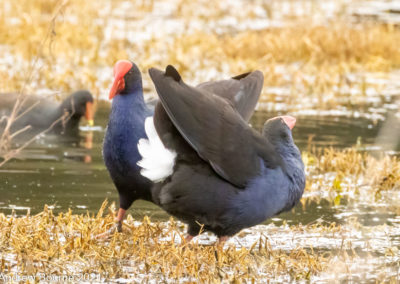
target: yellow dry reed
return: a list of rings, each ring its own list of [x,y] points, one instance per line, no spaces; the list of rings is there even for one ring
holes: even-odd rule
[[[326,268],[326,264],[329,258],[324,253],[311,254],[307,248],[297,248],[288,252],[272,250],[267,238],[261,238],[249,248],[236,248],[232,245],[225,248],[215,245],[201,245],[196,242],[187,244],[180,239],[184,237],[182,229],[172,218],[168,223],[151,223],[147,216],[140,222],[134,222],[130,216],[124,225],[125,233],[113,233],[108,240],[96,239],[96,235],[103,233],[113,225],[115,213],[112,209],[103,217],[107,202],[104,202],[97,216],[75,215],[70,211],[57,216],[46,206],[43,212],[35,216],[9,217],[0,214],[0,233],[1,269],[4,274],[37,275],[41,273],[63,275],[72,275],[76,273],[93,273],[104,279],[128,278],[135,279],[156,279],[160,281],[186,279],[190,281],[212,282],[229,281],[259,281],[269,277],[283,276],[290,279],[306,279]]]

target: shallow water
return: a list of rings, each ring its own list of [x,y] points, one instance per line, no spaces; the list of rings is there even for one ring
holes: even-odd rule
[[[76,213],[96,213],[105,198],[118,205],[118,196],[104,165],[101,154],[102,143],[108,118],[109,106],[104,106],[99,109],[96,115],[96,126],[92,128],[81,127],[81,137],[73,139],[47,135],[38,139],[16,159],[11,161],[0,169],[0,212],[7,214],[14,212],[18,215],[24,215],[29,210],[32,215],[40,212],[45,204],[54,206],[54,212],[66,211],[69,207]],[[317,147],[325,147],[330,146],[342,148],[359,144],[367,149],[375,149],[380,148],[374,144],[377,136],[384,122],[361,118],[355,119],[350,117],[340,116],[297,116],[297,124],[293,131],[294,139],[300,150],[307,150],[310,140]],[[320,219],[339,222],[343,213],[350,215],[358,216],[363,223],[376,225],[387,222],[385,217],[395,217],[389,213],[382,213],[372,221],[368,216],[370,208],[356,208],[351,213],[351,207],[340,206],[335,208],[328,202],[310,203],[305,209],[298,205],[296,209],[272,219],[273,223],[280,224],[284,219],[290,224],[306,224]],[[140,219],[146,215],[151,216],[152,220],[166,220],[170,217],[156,206],[148,202],[136,201],[129,212],[136,218]],[[261,112],[256,112],[251,121],[253,127],[260,129],[266,119],[277,114]]]
[[[320,78],[297,62],[286,65],[277,65],[272,73],[281,78],[274,86],[264,87],[264,99],[260,100],[260,108],[276,111],[291,112],[299,120],[292,133],[300,150],[308,150],[311,141],[315,147],[331,147],[341,148],[355,146],[359,149],[372,152],[384,150],[391,154],[400,151],[399,135],[400,131],[400,70],[387,73],[346,73],[331,79],[338,84],[316,96],[310,89]],[[244,230],[230,240],[239,248],[244,246],[250,249],[259,238],[267,235],[273,250],[291,252],[301,247],[309,251],[335,253],[343,248],[350,253],[356,251],[359,255],[334,259],[326,270],[311,279],[312,282],[350,281],[356,283],[376,282],[384,276],[392,275],[399,281],[400,219],[396,211],[389,208],[385,202],[364,202],[361,197],[356,203],[344,198],[339,206],[335,206],[325,198],[313,203],[308,200],[314,195],[326,195],[322,186],[317,192],[306,192],[305,205],[300,204],[293,210],[268,220],[263,224]],[[64,212],[70,208],[76,213],[96,213],[105,198],[118,205],[118,197],[101,157],[101,149],[109,108],[103,106],[96,115],[96,126],[92,128],[82,127],[80,139],[68,139],[49,135],[39,138],[17,158],[0,169],[0,213],[21,215],[41,213],[45,204],[50,204],[55,213]],[[112,2],[103,3],[102,11],[107,21],[99,21],[104,31],[105,43],[114,39],[124,39],[135,45],[128,52],[130,58],[142,58],[143,44],[154,38],[165,37],[170,39],[175,35],[195,33],[199,30],[213,34],[233,34],[243,31],[296,24],[293,17],[312,17],[313,21],[329,25],[336,15],[350,15],[353,22],[374,21],[390,23],[397,27],[400,22],[397,1],[276,1],[260,6],[266,1],[224,1],[220,3],[226,12],[213,18],[204,1],[185,7],[192,16],[181,20],[176,12],[175,0],[156,2],[152,17],[143,17],[141,10],[135,12],[135,3],[127,1],[112,9]],[[228,64],[222,62],[218,69],[211,64],[203,67],[203,59],[190,58],[192,66],[202,66],[193,73],[186,72],[187,81],[193,83],[218,78],[225,78],[230,73]],[[0,71],[10,74],[25,69],[30,62],[14,51],[14,47],[1,45]],[[147,214],[154,220],[168,220],[169,215],[151,203],[136,201],[129,212],[135,219],[140,220]],[[107,99],[107,87],[111,80],[112,66],[99,65],[91,70],[100,98]],[[62,55],[54,59],[52,71],[63,77],[70,72],[71,66]],[[255,128],[260,129],[265,120],[275,114],[257,111],[251,122]],[[33,89],[43,88],[42,92],[51,91],[38,72]],[[199,242],[207,245],[216,241],[216,237],[210,234],[204,234],[198,238]],[[264,277],[279,282],[294,281],[287,275],[280,278],[266,273]],[[155,92],[149,80],[144,79],[145,93]],[[394,202],[399,201],[400,195],[393,190],[388,193]],[[142,278],[128,279],[121,278],[114,282],[139,282]],[[124,262],[127,272],[138,264]],[[78,20],[66,14],[63,20],[74,22]],[[327,229],[335,223],[341,224],[337,230]],[[158,53],[154,51],[150,62],[157,61]],[[384,120],[389,112],[393,112],[394,117]],[[322,177],[327,180],[333,177],[328,174]],[[77,263],[74,271],[82,271]],[[307,226],[287,226],[287,225],[310,224]],[[72,87],[78,75],[69,83]],[[114,16],[108,21],[110,13]]]

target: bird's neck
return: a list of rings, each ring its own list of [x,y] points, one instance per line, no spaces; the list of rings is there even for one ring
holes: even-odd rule
[[[127,150],[132,151],[132,149],[136,149],[136,146],[140,138],[147,138],[145,132],[144,125],[145,119],[151,114],[144,101],[143,95],[140,93],[131,93],[133,94],[118,95],[114,97],[107,131],[113,138],[113,143],[118,145],[118,147],[126,148]]]
[[[287,150],[283,156],[284,162],[285,160],[286,173],[291,183],[289,195],[288,205],[286,205],[290,207],[296,200],[299,200],[303,193],[305,185],[304,165],[302,161],[301,154],[299,150],[296,146],[292,146],[288,152]]]
[[[124,125],[129,128],[136,128],[139,126],[144,126],[144,122],[149,113],[149,111],[146,105],[142,94],[138,92],[135,92],[130,94],[124,94],[118,95],[113,99],[111,112],[110,117],[110,123],[113,124]]]

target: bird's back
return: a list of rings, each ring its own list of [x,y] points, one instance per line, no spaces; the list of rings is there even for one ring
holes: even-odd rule
[[[43,98],[38,96],[32,95],[22,95],[23,102],[16,115],[24,114],[18,118],[13,124],[11,130],[15,131],[29,125],[33,128],[40,130],[45,129],[51,125],[52,121],[58,106],[57,102],[51,100],[47,98]],[[1,99],[0,110],[0,117],[5,116],[10,116],[18,97],[18,93],[4,93],[0,95]]]

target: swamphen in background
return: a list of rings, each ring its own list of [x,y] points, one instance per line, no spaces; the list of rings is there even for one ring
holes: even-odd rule
[[[39,132],[47,129],[56,121],[65,115],[67,119],[58,121],[52,128],[52,132],[59,134],[76,135],[79,133],[79,123],[82,116],[85,116],[89,125],[93,125],[93,117],[94,113],[93,106],[93,95],[88,91],[84,90],[80,90],[73,93],[60,104],[48,99],[39,98],[38,96],[29,95],[21,106],[18,115],[22,115],[18,119],[14,121],[11,127],[11,131],[14,132],[23,128],[29,125],[31,129],[29,132]],[[0,95],[0,117],[10,115],[18,96],[16,93],[4,93]],[[3,123],[0,127],[1,128],[5,127],[5,123]]]
[[[153,202],[151,191],[153,182],[146,177],[140,174],[142,167],[137,165],[138,161],[143,159],[138,149],[138,141],[147,137],[145,130],[145,119],[153,115],[153,110],[147,106],[144,100],[141,74],[137,66],[133,62],[122,60],[116,63],[114,67],[114,79],[109,98],[113,99],[111,112],[103,146],[103,156],[107,168],[119,194],[120,206],[116,220],[118,232],[122,230],[122,224],[126,211],[136,199],[141,199]],[[213,90],[235,108],[237,108],[247,121],[252,115],[263,85],[263,74],[259,71],[253,71],[230,79],[200,84],[198,88],[204,90]],[[157,178],[159,174],[163,175],[162,156],[158,156],[155,151],[153,157],[162,164],[153,172]]]
[[[204,224],[204,229],[215,233],[222,241],[243,229],[260,223],[270,217],[292,208],[301,198],[305,185],[305,175],[300,153],[293,141],[291,130],[295,124],[295,118],[288,116],[277,117],[267,121],[261,134],[252,129],[230,102],[209,91],[191,87],[183,82],[180,75],[172,66],[168,66],[165,73],[156,69],[150,69],[149,73],[154,83],[161,102],[156,108],[153,121],[149,118],[146,122],[146,130],[149,137],[149,141],[140,141],[139,146],[144,159],[138,163],[144,167],[142,174],[158,182],[152,189],[153,201],[167,211],[188,224],[188,240],[200,232],[200,224]],[[152,175],[153,169],[157,172],[159,167],[153,163],[147,163],[153,153],[160,153],[166,152],[165,158],[169,158],[169,169],[164,170],[164,175]],[[162,165],[166,168],[167,160]]]

